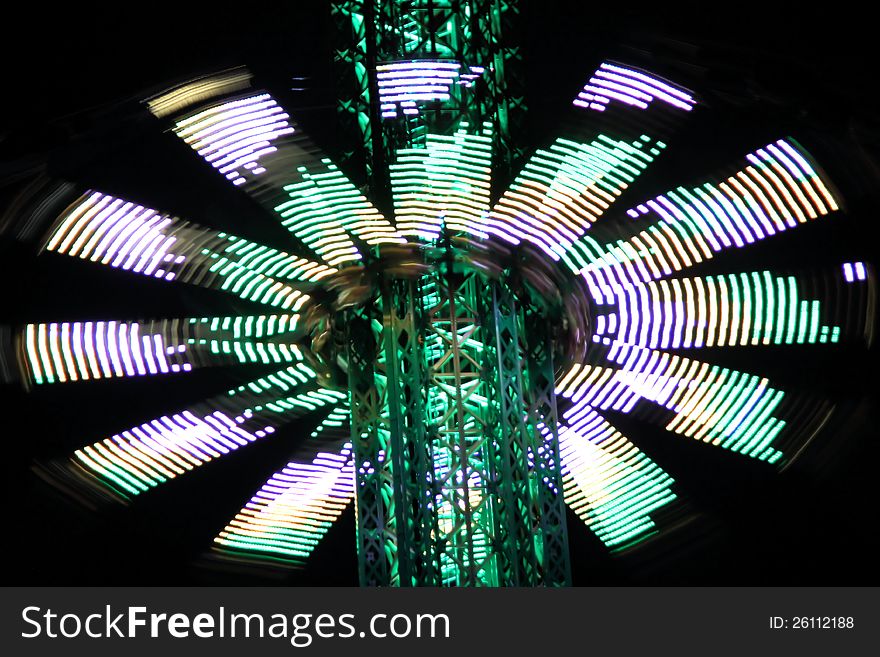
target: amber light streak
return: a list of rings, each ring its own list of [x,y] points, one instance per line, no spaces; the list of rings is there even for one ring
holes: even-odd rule
[[[259,554],[300,565],[312,552],[329,528],[351,501],[354,493],[353,469],[354,465],[350,443],[345,443],[337,452],[319,452],[310,462],[291,462],[268,481],[263,486],[215,539],[215,544],[224,552],[238,553],[242,551],[251,558]]]

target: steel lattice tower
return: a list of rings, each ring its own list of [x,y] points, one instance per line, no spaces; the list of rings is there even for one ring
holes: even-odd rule
[[[507,586],[566,585],[570,578],[557,431],[552,339],[547,308],[534,302],[512,267],[490,280],[464,262],[461,236],[448,229],[421,254],[403,253],[397,267],[385,267],[373,300],[341,318],[348,355],[353,441],[356,457],[356,495],[359,572],[362,585]],[[509,171],[520,162],[524,106],[516,34],[519,8],[509,0],[347,0],[332,3],[338,41],[335,53],[340,89],[337,109],[349,147],[342,162],[365,179],[374,197],[387,197],[390,181],[383,177],[400,153],[424,147],[429,135],[463,133],[482,135],[499,168]],[[395,68],[412,83],[420,63],[458,72],[466,84],[451,84],[446,96],[421,102],[418,111],[404,101],[400,117],[389,101],[387,71]]]

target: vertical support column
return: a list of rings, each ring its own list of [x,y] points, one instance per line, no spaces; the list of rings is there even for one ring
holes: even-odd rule
[[[430,372],[429,406],[434,437],[432,448],[437,491],[435,508],[438,518],[437,549],[442,559],[442,584],[452,586],[495,586],[499,584],[497,571],[489,455],[489,435],[485,424],[487,403],[481,371],[482,363],[477,298],[480,281],[476,275],[441,272],[432,277],[426,328],[426,348],[429,352]]]
[[[528,405],[529,427],[533,441],[532,456],[537,477],[538,506],[540,510],[541,562],[544,586],[567,586],[571,584],[571,575],[558,432],[558,421],[555,391],[555,372],[553,362],[553,340],[549,318],[532,306],[527,306],[524,314],[526,334],[526,358],[528,373]]]
[[[562,585],[570,580],[559,457],[551,343],[545,320],[531,308],[520,308],[507,282],[487,287],[475,273],[454,273],[449,261],[419,281],[387,279],[381,283],[381,309],[375,304],[348,313],[346,336],[356,470],[359,573],[363,585]],[[441,133],[465,120],[474,127],[493,121],[497,168],[511,175],[524,156],[522,141],[525,108],[518,31],[520,12],[517,0],[332,0],[331,9],[338,37],[334,57],[340,87],[337,106],[344,139],[349,144],[341,163],[367,186],[378,205],[390,205],[387,165],[397,147],[411,146],[426,129]],[[486,69],[474,89],[454,88],[451,100],[405,120],[383,123],[378,115],[377,61],[422,57],[449,59]]]
[[[493,282],[484,289],[482,314],[485,319],[484,341],[486,345],[484,373],[492,403],[492,457],[495,503],[496,543],[498,547],[500,584],[507,586],[535,586],[541,583],[540,553],[540,509],[538,505],[536,473],[530,464],[532,448],[532,434],[527,423],[527,411],[524,395],[527,385],[524,369],[519,307],[511,290],[504,282]]]
[[[440,586],[440,565],[436,545],[435,486],[427,414],[427,365],[423,346],[424,326],[418,281],[409,280],[384,280],[383,287],[385,369],[387,380],[387,398],[391,436],[391,458],[394,475],[395,508],[397,516],[397,550],[400,562],[400,586]]]
[[[387,127],[381,121],[378,101],[378,83],[375,72],[377,63],[399,49],[397,45],[396,26],[399,21],[396,0],[332,0],[331,10],[336,36],[333,58],[337,82],[337,111],[342,137],[339,141],[344,147],[339,164],[364,186],[368,187],[373,201],[382,207],[390,201],[389,183],[387,166],[394,144],[388,141]]]
[[[355,458],[355,482],[359,579],[362,586],[397,586],[400,580],[397,547],[395,503],[392,466],[389,457],[391,435],[388,429],[384,377],[375,370],[380,354],[379,345],[373,323],[375,309],[370,303],[366,308],[349,312],[346,323],[346,340],[350,395],[352,444]]]
[[[470,13],[474,17],[475,29],[472,36],[475,55],[481,58],[480,64],[486,67],[487,94],[483,102],[483,120],[492,120],[495,127],[495,151],[498,167],[511,176],[525,158],[524,140],[525,132],[525,87],[523,79],[523,55],[519,35],[521,20],[521,14],[518,0],[470,0]]]
[[[341,167],[368,182],[372,177],[373,165],[372,142],[372,124],[368,40],[370,33],[369,26],[368,5],[376,0],[331,0],[331,16],[334,24],[335,42],[333,53],[334,71],[337,82],[337,95],[336,108],[342,135],[339,142],[343,149],[340,159]]]

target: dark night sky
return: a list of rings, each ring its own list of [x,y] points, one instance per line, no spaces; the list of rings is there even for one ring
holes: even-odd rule
[[[849,214],[832,228],[816,225],[717,263],[717,268],[795,267],[839,261],[845,255],[877,262],[872,226],[880,203],[875,162],[880,142],[875,44],[869,22],[840,8],[832,16],[796,9],[775,12],[738,5],[660,5],[646,12],[614,3],[527,1],[525,51],[530,143],[542,144],[555,135],[556,120],[602,58],[617,58],[648,66],[699,91],[708,106],[671,146],[663,167],[646,175],[639,190],[647,195],[710,172],[772,138],[791,133],[806,141],[848,199]],[[142,201],[211,226],[281,245],[284,233],[208,171],[144,113],[137,100],[175,81],[236,64],[247,64],[331,156],[340,148],[335,141],[329,12],[325,2],[213,3],[202,8],[148,5],[141,12],[74,5],[26,10],[4,40],[3,101],[0,111],[0,204],[16,193],[15,175],[47,157],[51,173]],[[795,466],[781,475],[746,459],[668,436],[639,419],[613,418],[638,445],[672,474],[700,520],[631,555],[612,559],[576,518],[569,518],[575,584],[879,584],[875,463],[880,455],[876,433],[877,355],[844,350],[800,357],[770,349],[763,354],[719,353],[718,359],[762,368],[771,378],[837,401],[840,411]],[[96,382],[85,386],[49,386],[27,395],[13,385],[0,390],[7,510],[7,584],[157,584],[239,582],[193,566],[211,538],[308,432],[307,421],[166,485],[125,508],[87,514],[42,485],[28,471],[33,460],[56,457],[135,423],[226,389],[260,370],[204,371],[165,381]],[[97,317],[157,317],[250,311],[248,305],[202,289],[180,289],[132,276],[108,276],[68,257],[40,257],[0,236],[0,324]],[[356,584],[353,518],[349,510],[322,543],[308,572],[291,576],[285,583]],[[308,77],[308,92],[290,91],[292,77]]]

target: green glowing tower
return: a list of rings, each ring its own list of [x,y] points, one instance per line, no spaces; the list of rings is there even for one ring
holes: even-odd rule
[[[339,86],[338,114],[348,148],[341,165],[364,181],[373,197],[393,204],[399,229],[418,240],[376,253],[371,300],[339,315],[336,333],[346,355],[355,464],[358,555],[361,584],[371,586],[556,586],[569,584],[570,577],[554,389],[554,356],[560,312],[541,298],[521,273],[525,254],[484,254],[462,226],[479,224],[481,210],[489,205],[489,168],[510,172],[521,163],[524,106],[520,73],[521,53],[516,42],[520,12],[515,0],[337,0],[331,5],[338,39],[335,52]],[[440,216],[429,217],[439,229],[431,232],[419,218],[442,207]]]

